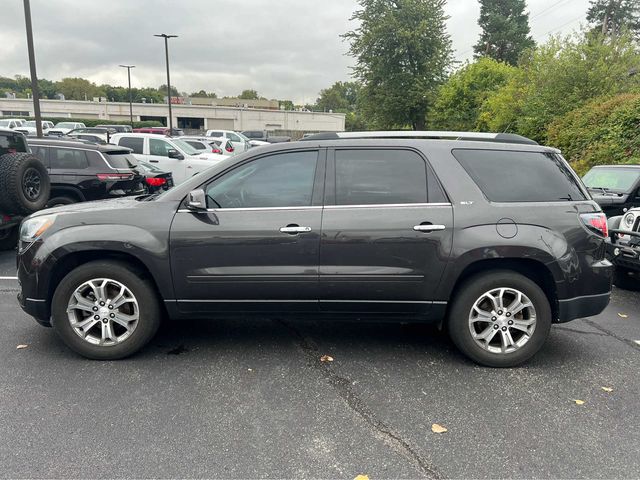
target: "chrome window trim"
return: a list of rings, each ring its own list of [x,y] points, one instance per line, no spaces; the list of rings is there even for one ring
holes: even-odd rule
[[[263,207],[241,208],[218,208],[202,210],[179,209],[176,213],[211,213],[222,212],[245,211],[277,211],[300,210],[315,210],[322,209],[322,206],[295,206],[293,207]]]
[[[450,203],[404,203],[402,204],[375,204],[341,205],[328,205],[323,208],[330,209],[337,209],[360,208],[405,208],[410,207],[414,208],[427,207],[450,207],[453,205]]]

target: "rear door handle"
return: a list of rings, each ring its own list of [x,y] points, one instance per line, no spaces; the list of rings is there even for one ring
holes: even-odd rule
[[[311,227],[300,226],[294,225],[287,225],[289,226],[279,228],[280,232],[295,235],[295,234],[304,233],[310,232],[312,230]]]
[[[422,224],[421,225],[417,225],[413,227],[413,230],[421,232],[426,232],[441,231],[446,229],[446,225],[444,225]]]

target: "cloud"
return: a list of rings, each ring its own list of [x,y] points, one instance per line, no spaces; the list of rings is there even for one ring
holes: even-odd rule
[[[345,55],[349,47],[339,36],[355,26],[349,19],[358,5],[355,0],[172,0],[31,0],[38,77],[56,80],[68,76],[84,77],[99,83],[126,85],[126,71],[117,66],[123,63],[135,64],[131,79],[134,86],[158,86],[166,82],[163,40],[152,36],[158,33],[176,34],[180,37],[169,41],[172,84],[182,91],[190,92],[203,89],[231,96],[251,87],[268,98],[292,99],[298,102],[315,100],[320,90],[339,80],[348,80],[353,59]],[[22,2],[3,2],[0,20],[0,43],[3,53],[0,75],[29,74]],[[544,39],[546,32],[564,24],[562,31],[568,31],[584,18],[589,0],[529,0],[532,16],[554,5],[548,12],[532,20],[533,36]],[[477,0],[450,0],[447,6],[448,26],[459,60],[472,57],[471,48],[480,33],[477,24],[479,6]]]

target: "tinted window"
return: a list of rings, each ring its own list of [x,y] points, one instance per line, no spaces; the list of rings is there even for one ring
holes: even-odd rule
[[[250,208],[311,206],[314,179],[318,155],[316,151],[280,154],[262,158],[239,167],[221,177],[207,187],[208,208]]]
[[[121,169],[128,169],[133,168],[137,166],[137,161],[135,157],[131,154],[125,151],[123,152],[114,151],[105,154],[107,161],[112,168]]]
[[[149,141],[149,149],[151,155],[162,156],[168,157],[169,151],[174,149],[170,144],[162,140],[150,138]]]
[[[224,136],[223,132],[217,131],[211,131],[213,132],[209,132],[209,136],[216,137],[224,137]]]
[[[143,154],[144,138],[124,137],[119,140],[119,145],[125,147],[132,149],[134,153],[139,154]]]
[[[420,156],[413,152],[398,150],[337,150],[336,155],[336,204],[341,205],[361,205],[423,203],[427,203],[427,188],[426,165],[424,161]]]
[[[84,169],[88,167],[88,163],[85,152],[81,150],[71,149],[52,147],[51,150],[50,165],[52,169],[58,169],[71,170]]]
[[[465,150],[459,149],[452,152],[465,169],[490,201],[499,202],[538,202],[584,200],[585,197],[571,170],[559,155],[553,153],[483,150]]]
[[[7,153],[23,152],[27,152],[28,148],[23,136],[20,134],[14,134],[2,133],[0,136],[0,155],[3,155]]]
[[[202,143],[197,141],[189,140],[184,140],[184,142],[196,149],[199,150],[205,150],[208,148]]]

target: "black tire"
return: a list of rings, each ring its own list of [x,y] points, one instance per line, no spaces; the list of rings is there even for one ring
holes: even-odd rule
[[[78,202],[78,200],[77,199],[66,196],[56,196],[58,197],[51,198],[47,203],[46,208],[52,208],[57,206],[61,206],[73,204]]]
[[[142,349],[155,335],[160,325],[162,316],[157,294],[153,284],[125,263],[114,261],[95,261],[79,266],[62,279],[55,291],[52,302],[52,326],[63,341],[69,348],[87,358],[99,360],[115,360],[127,357]],[[68,303],[75,290],[84,283],[95,278],[108,278],[121,283],[127,287],[135,297],[138,303],[139,311],[139,319],[136,327],[131,335],[120,343],[108,346],[91,344],[73,330],[67,312]]]
[[[29,153],[14,153],[0,156],[0,211],[24,215],[28,215],[45,207],[50,195],[50,180],[46,168],[38,158]]]
[[[630,270],[618,267],[615,271],[614,278],[613,282],[615,286],[621,289],[632,291],[640,291],[640,273],[630,271]]]
[[[18,225],[6,229],[0,230],[0,251],[11,250],[16,248],[18,241],[19,230],[19,226]]]
[[[506,368],[516,366],[526,361],[538,352],[548,337],[552,321],[552,315],[549,301],[545,294],[537,284],[525,277],[512,271],[496,270],[475,275],[464,282],[457,291],[449,312],[447,325],[451,339],[461,352],[478,364],[490,367]],[[532,335],[524,345],[512,352],[506,353],[493,353],[479,346],[473,338],[469,327],[469,316],[476,301],[486,292],[503,287],[517,289],[530,299],[536,312],[536,325]]]

